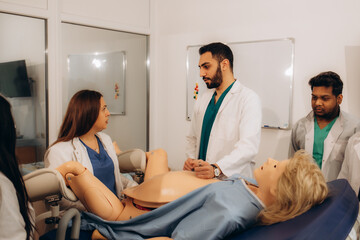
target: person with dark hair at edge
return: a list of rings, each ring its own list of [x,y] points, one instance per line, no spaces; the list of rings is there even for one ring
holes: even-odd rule
[[[10,103],[0,94],[0,230],[0,239],[28,240],[33,239],[34,233],[34,228],[35,213],[29,201],[28,195],[18,166],[18,162],[15,155],[16,137],[16,133],[14,120],[12,116]]]

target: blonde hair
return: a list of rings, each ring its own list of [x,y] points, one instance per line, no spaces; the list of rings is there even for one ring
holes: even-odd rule
[[[328,187],[321,171],[312,159],[312,157],[303,150],[299,150],[295,154],[293,158],[289,161],[282,175],[279,179],[277,186],[276,198],[275,203],[261,211],[258,217],[260,224],[267,225],[288,220],[302,214],[310,209],[314,205],[322,203],[328,194]]]

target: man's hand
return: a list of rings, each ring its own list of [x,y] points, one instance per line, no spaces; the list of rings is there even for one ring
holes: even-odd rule
[[[196,160],[194,164],[194,169],[195,173],[198,178],[206,179],[210,179],[215,177],[214,172],[214,167],[210,165],[211,164],[207,162],[202,160]]]
[[[194,170],[194,164],[196,160],[191,158],[189,158],[185,161],[184,165],[183,170],[192,171]]]

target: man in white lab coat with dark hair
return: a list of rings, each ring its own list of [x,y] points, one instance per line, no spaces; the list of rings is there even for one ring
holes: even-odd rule
[[[199,64],[200,74],[208,87],[207,91],[203,93],[195,103],[189,134],[187,136],[187,144],[186,151],[187,159],[184,164],[184,170],[193,170],[199,178],[221,178],[228,177],[234,174],[240,174],[246,177],[252,177],[253,166],[255,165],[254,158],[258,152],[261,133],[261,104],[260,99],[256,93],[250,89],[245,87],[237,80],[233,77],[233,55],[231,50],[227,45],[220,43],[211,43],[200,48],[199,52],[200,56]]]
[[[360,127],[359,120],[347,113],[340,110],[340,105],[342,101],[343,97],[342,93],[343,83],[339,75],[330,71],[321,73],[309,80],[309,85],[311,86],[312,94],[311,102],[313,110],[305,117],[299,120],[295,125],[292,130],[289,154],[290,158],[298,149],[304,149],[313,156],[314,159],[321,169],[327,181],[331,181],[337,178],[343,163],[345,150],[349,139]]]

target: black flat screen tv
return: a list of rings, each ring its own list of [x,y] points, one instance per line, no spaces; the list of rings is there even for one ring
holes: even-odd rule
[[[25,60],[17,60],[19,61],[4,62],[0,64],[0,93],[9,98],[16,97],[31,97],[30,83],[28,78]]]

